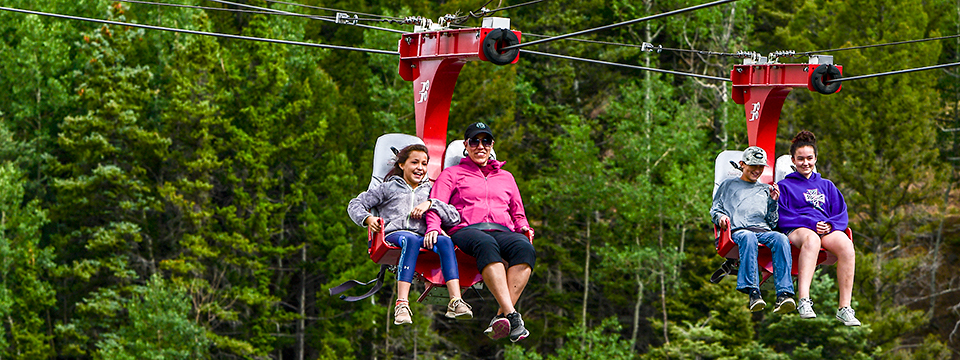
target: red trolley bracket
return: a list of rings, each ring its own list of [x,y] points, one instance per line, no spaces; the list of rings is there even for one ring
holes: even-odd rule
[[[427,168],[431,179],[436,179],[442,169],[450,104],[458,76],[466,62],[479,60],[493,62],[498,64],[515,63],[519,57],[519,51],[498,52],[499,48],[519,43],[521,32],[495,28],[505,23],[504,28],[509,28],[509,19],[491,18],[495,20],[489,22],[485,19],[483,28],[451,29],[410,33],[403,34],[399,42],[399,73],[404,80],[413,82],[416,123],[416,135],[426,143],[431,160]]]
[[[824,82],[841,76],[842,66],[832,66],[832,56],[811,56],[811,64],[790,64],[764,63],[736,65],[731,72],[733,87],[732,97],[735,103],[744,105],[748,131],[748,142],[750,146],[758,146],[764,149],[768,155],[767,160],[768,164],[760,180],[765,183],[772,183],[775,156],[775,143],[778,123],[785,98],[793,88],[806,88],[826,94],[831,94],[840,91],[840,82],[828,83]]]

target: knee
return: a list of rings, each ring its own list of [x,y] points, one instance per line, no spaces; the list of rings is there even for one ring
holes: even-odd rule
[[[436,242],[434,246],[441,250],[445,250],[449,249],[453,251],[454,245],[449,237],[443,236],[438,236]]]
[[[399,243],[401,244],[401,247],[408,250],[419,251],[419,249],[423,243],[421,238],[405,235],[401,235],[399,239]]]

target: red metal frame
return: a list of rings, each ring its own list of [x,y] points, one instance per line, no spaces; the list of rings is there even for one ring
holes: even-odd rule
[[[446,136],[450,105],[457,79],[465,63],[469,61],[486,61],[482,48],[483,39],[493,28],[468,28],[402,34],[398,49],[400,54],[399,73],[404,80],[413,82],[416,123],[416,135],[425,141],[431,160],[427,167],[431,179],[436,179],[442,169],[443,156],[446,145]],[[517,31],[513,31],[519,39],[522,34]]]
[[[745,115],[748,131],[748,145],[753,146],[758,146],[764,149],[768,154],[767,159],[768,164],[759,180],[766,183],[773,183],[773,173],[775,158],[775,143],[778,124],[784,100],[793,88],[804,88],[811,89],[810,82],[811,72],[818,64],[751,64],[749,65],[736,65],[731,72],[731,79],[733,83],[732,97],[735,103],[744,105]],[[836,67],[842,71],[842,65]]]
[[[748,131],[748,145],[762,147],[767,153],[767,165],[759,181],[769,184],[773,184],[776,156],[775,147],[778,123],[785,98],[793,88],[806,88],[814,92],[811,82],[812,71],[819,64],[748,64],[744,65],[736,65],[731,72],[733,87],[732,97],[735,103],[744,105],[745,115]],[[717,254],[727,258],[737,258],[737,245],[732,241],[729,229],[720,230],[715,227]],[[764,282],[772,272],[772,259],[769,249],[762,245],[758,254],[758,264],[764,273]],[[793,258],[792,275],[797,276],[797,258],[800,250],[791,246]],[[829,254],[825,249],[821,249],[817,263],[824,263],[829,258]],[[852,241],[852,231],[848,228],[844,231]],[[843,66],[835,65],[841,72]]]

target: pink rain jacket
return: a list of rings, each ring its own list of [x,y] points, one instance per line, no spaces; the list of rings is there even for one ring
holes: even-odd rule
[[[513,175],[509,172],[501,168],[505,162],[490,159],[486,165],[489,174],[485,177],[479,166],[466,157],[461,160],[460,164],[443,170],[434,184],[430,197],[454,206],[460,214],[460,223],[447,230],[447,233],[451,235],[463,227],[474,224],[487,222],[500,224],[518,233],[522,227],[529,227],[520,193]],[[427,232],[440,229],[441,220],[434,211],[426,213]]]

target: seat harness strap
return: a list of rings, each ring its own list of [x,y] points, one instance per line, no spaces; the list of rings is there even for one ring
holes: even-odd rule
[[[381,265],[380,270],[376,278],[364,283],[362,283],[356,280],[349,280],[336,287],[329,289],[330,295],[336,295],[344,292],[356,286],[367,286],[371,283],[376,282],[368,292],[359,296],[350,296],[340,295],[339,299],[350,302],[355,302],[371,296],[376,293],[382,288],[386,271],[389,266],[387,265]]]

